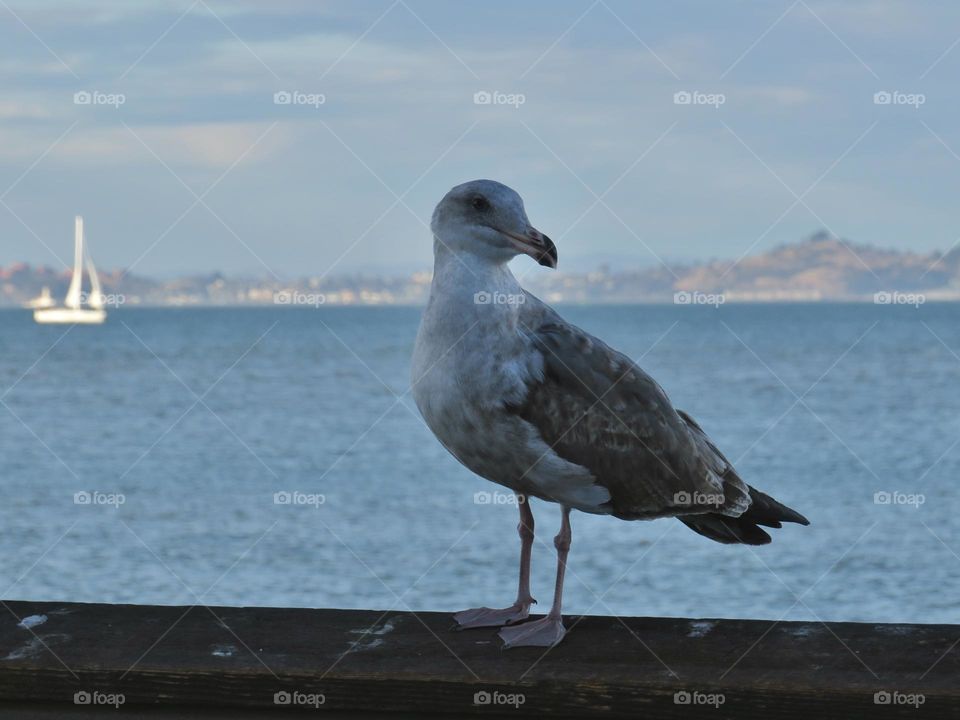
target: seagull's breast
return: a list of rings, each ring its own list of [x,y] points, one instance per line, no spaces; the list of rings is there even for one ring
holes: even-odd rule
[[[543,377],[543,358],[525,335],[517,330],[516,319],[488,312],[465,332],[460,324],[453,331],[431,318],[429,308],[418,336],[413,365],[413,396],[426,423],[443,445],[465,466],[480,476],[524,494],[558,502],[589,512],[601,513],[608,512],[601,505],[609,500],[609,493],[596,483],[589,470],[560,458],[543,440],[535,427],[507,409],[522,404],[531,380]]]
[[[470,329],[460,342],[454,333],[436,331],[425,323],[419,336],[413,364],[413,396],[427,424],[442,443],[462,460],[474,446],[479,447],[494,437],[500,441],[512,427],[514,419],[506,410],[507,406],[523,400],[529,378],[543,369],[536,364],[540,356],[526,353],[522,336],[517,333],[504,333],[500,327],[479,323]]]

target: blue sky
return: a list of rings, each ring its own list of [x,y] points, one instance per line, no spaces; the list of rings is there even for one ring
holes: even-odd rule
[[[645,2],[602,0],[461,3],[435,0],[337,2],[176,0],[161,2],[1,0],[0,10],[0,264],[22,261],[59,267],[71,255],[72,215],[83,213],[97,265],[156,275],[210,270],[280,276],[351,272],[406,272],[430,266],[431,245],[426,224],[436,200],[452,185],[481,176],[502,180],[523,194],[531,220],[558,242],[562,269],[577,270],[606,261],[645,267],[663,261],[741,256],[799,239],[823,227],[855,241],[919,251],[951,248],[960,236],[956,211],[960,161],[960,109],[955,82],[960,66],[960,5],[951,2],[805,0]],[[498,92],[502,103],[476,104],[475,92]],[[297,92],[300,103],[276,104],[277,92]],[[83,92],[92,93],[90,105],[74,101]],[[877,104],[877,93],[890,93],[891,103]]]

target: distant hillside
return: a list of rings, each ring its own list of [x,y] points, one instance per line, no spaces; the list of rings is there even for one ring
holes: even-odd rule
[[[552,302],[673,302],[677,292],[722,295],[726,301],[871,300],[876,292],[920,293],[930,300],[960,300],[960,251],[924,254],[885,250],[832,237],[821,231],[800,242],[788,244],[738,260],[730,259],[636,270],[603,269],[590,273],[530,272],[523,281],[533,291]],[[431,277],[426,271],[405,277],[359,276],[310,277],[288,281],[225,277],[220,274],[189,276],[165,282],[116,271],[99,275],[106,294],[112,295],[115,303],[129,306],[186,305],[344,304],[349,305],[414,304],[425,302]],[[21,306],[48,286],[56,299],[65,297],[70,273],[20,264],[0,269],[0,306]]]
[[[558,277],[536,275],[537,288],[547,296],[562,296],[566,300],[589,300],[598,290],[606,300],[637,301],[671,301],[674,293],[681,291],[723,294],[727,301],[867,300],[879,292],[923,293],[930,299],[960,299],[960,252],[921,254],[880,249],[835,238],[823,231],[800,242],[782,245],[764,253],[747,256],[740,260],[722,260],[625,272],[607,271],[591,275]]]
[[[960,293],[960,253],[921,255],[877,248],[830,237],[827,233],[821,231],[803,242],[781,246],[761,255],[745,258],[734,266],[729,263],[715,263],[691,270],[680,282],[688,284],[708,283],[711,288],[723,287],[729,295],[763,294],[772,292],[799,293],[834,298],[858,298],[881,291]]]

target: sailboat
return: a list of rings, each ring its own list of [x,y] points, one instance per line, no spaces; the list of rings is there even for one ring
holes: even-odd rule
[[[97,273],[89,254],[86,250],[82,217],[78,215],[75,219],[75,253],[73,274],[63,307],[39,307],[34,310],[34,318],[37,323],[44,324],[103,324],[107,314],[103,307],[103,295]],[[85,298],[82,290],[82,286],[84,267],[90,277],[91,291]]]

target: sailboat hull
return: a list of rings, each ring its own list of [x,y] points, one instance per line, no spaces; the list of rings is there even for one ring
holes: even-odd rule
[[[75,308],[48,308],[34,310],[34,320],[40,324],[83,324],[94,325],[104,323],[107,314],[105,310],[99,309]]]

